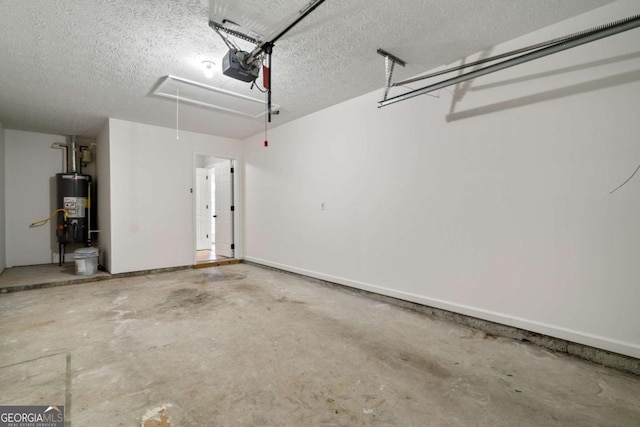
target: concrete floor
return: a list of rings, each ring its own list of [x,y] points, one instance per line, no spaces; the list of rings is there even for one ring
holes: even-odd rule
[[[0,293],[32,289],[43,287],[62,286],[108,279],[112,276],[104,271],[99,270],[94,274],[90,276],[85,276],[77,275],[75,263],[65,263],[60,266],[56,264],[47,264],[7,268],[0,275]]]
[[[298,277],[250,265],[242,264],[199,270],[189,270],[4,294],[0,295],[0,405],[19,404],[66,405],[67,425],[80,426],[362,426],[640,426],[640,378],[507,338],[496,338],[472,329]]]

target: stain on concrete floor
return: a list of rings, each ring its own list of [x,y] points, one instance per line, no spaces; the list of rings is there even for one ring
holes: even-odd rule
[[[213,300],[213,295],[209,292],[188,288],[181,288],[173,291],[168,295],[163,304],[170,307],[190,307],[206,304]]]

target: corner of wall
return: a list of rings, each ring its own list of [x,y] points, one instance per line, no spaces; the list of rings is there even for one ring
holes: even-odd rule
[[[6,267],[6,239],[5,226],[6,222],[5,217],[5,160],[5,131],[1,122],[0,124],[0,274]]]
[[[110,155],[110,118],[105,124],[99,133],[96,139],[96,171],[97,205],[98,223],[97,228],[100,230],[98,238],[98,243],[100,250],[100,263],[107,271],[111,271],[111,193],[110,188],[111,178]]]

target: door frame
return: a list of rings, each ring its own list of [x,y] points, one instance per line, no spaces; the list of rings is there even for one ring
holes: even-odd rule
[[[196,172],[199,158],[205,158],[214,157],[219,159],[232,161],[232,166],[234,170],[233,177],[231,184],[231,197],[234,208],[232,215],[231,235],[234,246],[233,259],[242,259],[243,255],[243,240],[242,235],[243,225],[242,221],[243,215],[243,202],[242,186],[243,166],[237,157],[207,152],[194,151],[192,165],[192,185],[191,189],[192,197],[192,210],[191,214],[192,222],[192,262],[194,266],[197,261],[197,256],[196,252],[197,248],[196,223],[196,196],[195,198]],[[208,166],[206,164],[202,167]]]
[[[206,237],[207,244],[206,247],[210,249],[212,244],[211,234],[211,213],[213,209],[211,201],[211,181],[212,179],[209,172],[209,168],[196,168],[196,179],[194,189],[194,199],[196,203],[196,209],[194,210],[196,223],[197,224],[197,217],[199,213],[197,208],[198,204],[198,195],[199,197],[198,189],[199,183],[198,176],[198,171],[205,171],[207,177],[204,191],[206,191],[206,197],[203,197],[207,207],[207,218],[200,220],[206,224],[205,228],[207,232]],[[196,232],[196,250],[202,250],[198,248],[198,242],[200,237]],[[195,230],[197,231],[197,225]]]

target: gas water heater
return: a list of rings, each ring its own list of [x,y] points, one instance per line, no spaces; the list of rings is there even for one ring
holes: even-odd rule
[[[59,263],[64,263],[65,245],[71,243],[82,243],[89,247],[91,243],[91,176],[82,174],[82,163],[80,157],[81,153],[74,136],[69,136],[67,146],[67,172],[56,174],[56,184],[57,194],[56,198],[57,206],[64,211],[58,212],[56,233],[60,251]]]

